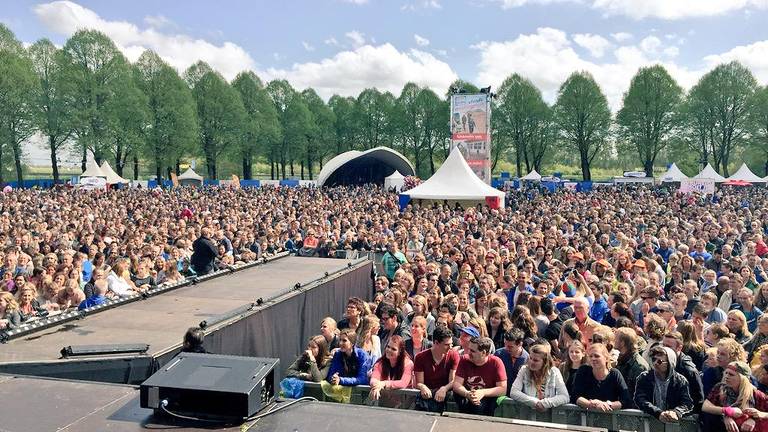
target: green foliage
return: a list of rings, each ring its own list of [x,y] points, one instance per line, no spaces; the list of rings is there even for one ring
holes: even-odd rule
[[[2,159],[4,147],[12,149],[17,180],[23,182],[22,160],[22,143],[32,136],[36,129],[34,122],[34,106],[37,89],[35,75],[30,61],[13,50],[4,50],[0,51],[0,161]],[[2,167],[0,167],[0,181],[2,181]]]

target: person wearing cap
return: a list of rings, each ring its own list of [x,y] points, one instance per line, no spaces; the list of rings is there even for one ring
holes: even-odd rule
[[[685,416],[692,412],[693,402],[688,390],[688,382],[685,377],[675,371],[677,357],[675,352],[669,348],[658,346],[651,349],[652,370],[644,372],[638,377],[634,398],[635,405],[644,412],[664,422],[678,422]]]
[[[517,328],[513,328],[504,334],[504,347],[498,348],[494,354],[501,360],[504,365],[507,378],[507,395],[521,368],[528,362],[529,354],[523,347],[525,335],[521,329]]]
[[[768,397],[751,383],[750,378],[751,373],[748,365],[742,361],[734,361],[727,364],[724,369],[723,378],[709,393],[703,405],[700,421],[705,432],[725,431],[732,432],[743,431],[741,432],[762,431],[768,426]]]
[[[470,414],[493,415],[497,406],[497,398],[508,393],[507,378],[504,365],[499,358],[491,354],[490,350],[492,341],[486,337],[473,337],[470,342],[468,348],[468,354],[462,357],[459,363],[453,383],[454,398],[460,412]]]
[[[467,351],[470,342],[472,338],[477,338],[481,336],[479,330],[471,325],[465,326],[458,326],[459,336],[458,340],[460,344],[454,348],[460,355],[464,355]]]

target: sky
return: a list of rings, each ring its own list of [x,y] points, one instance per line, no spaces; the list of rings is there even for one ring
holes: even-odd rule
[[[25,45],[46,37],[61,46],[79,28],[97,29],[110,36],[129,60],[135,61],[145,49],[152,49],[181,72],[199,59],[207,62],[231,81],[242,70],[252,70],[265,81],[284,77],[298,90],[312,86],[326,101],[331,95],[355,96],[370,86],[397,94],[409,80],[443,95],[451,82],[460,77],[481,87],[498,87],[508,75],[518,72],[539,87],[548,103],[554,103],[559,86],[573,71],[588,70],[602,87],[614,112],[621,107],[621,99],[638,67],[662,63],[685,89],[692,87],[702,75],[718,64],[737,59],[750,68],[762,86],[768,84],[768,0],[294,0],[274,1],[250,0],[98,0],[54,1],[0,0],[0,19]]]

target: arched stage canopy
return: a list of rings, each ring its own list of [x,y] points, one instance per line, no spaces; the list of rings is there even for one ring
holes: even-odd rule
[[[384,179],[396,170],[405,176],[411,176],[415,174],[414,167],[407,158],[395,150],[385,147],[378,147],[365,151],[349,151],[336,156],[326,163],[317,177],[317,186],[357,185],[369,183],[384,184]]]

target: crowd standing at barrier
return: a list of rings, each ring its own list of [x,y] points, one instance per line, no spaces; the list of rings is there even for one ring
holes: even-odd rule
[[[291,368],[296,378],[323,382],[324,390],[344,400],[346,387],[371,383],[371,399],[386,399],[387,392],[405,386],[419,390],[418,408],[440,412],[450,398],[465,412],[490,414],[504,396],[544,411],[569,401],[597,413],[635,406],[668,423],[692,414],[712,416],[706,427],[748,430],[762,429],[768,411],[762,391],[768,384],[768,318],[761,312],[768,307],[768,189],[725,189],[710,197],[684,196],[661,188],[602,189],[587,193],[509,192],[506,209],[412,204],[400,212],[396,195],[373,186],[318,189],[308,188],[121,190],[96,193],[62,189],[14,191],[0,195],[1,282],[0,329],[11,329],[39,316],[144,291],[153,287],[286,250],[299,255],[333,257],[340,251],[382,252],[382,270],[370,299],[350,299],[345,317],[324,319],[319,334]],[[664,397],[683,388],[690,398]]]

